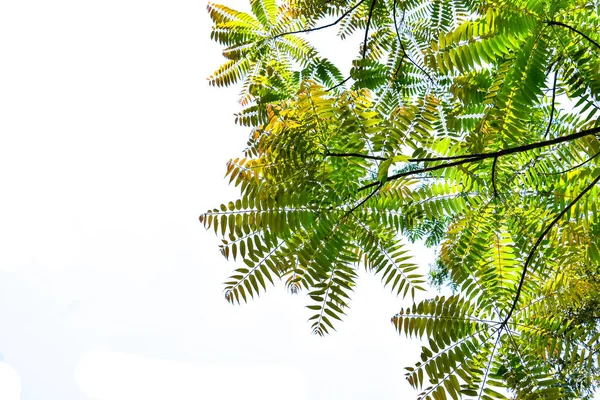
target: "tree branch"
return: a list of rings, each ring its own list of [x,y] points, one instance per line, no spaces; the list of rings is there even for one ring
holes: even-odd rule
[[[495,157],[493,161],[492,170],[492,175],[491,179],[493,187],[494,193],[494,197],[498,197],[498,192],[496,184],[496,169],[498,158],[499,157]]]
[[[475,161],[479,161],[479,159],[467,159],[465,160],[460,160],[449,163],[434,166],[420,169],[402,172],[388,177],[386,181],[394,180],[403,177],[414,175],[425,172],[429,172],[455,166],[461,165],[466,163]],[[380,184],[381,183],[378,181],[365,185],[358,190],[361,191]]]
[[[281,37],[293,34],[308,33],[328,28],[336,25],[340,22],[353,11],[361,5],[366,0],[360,0],[357,4],[344,13],[336,20],[332,23],[318,27],[301,30],[286,32],[275,35],[270,38],[275,39]]]
[[[552,95],[551,110],[549,121],[543,138],[547,138],[550,132],[551,127],[553,122],[553,119],[555,111],[556,88],[558,73],[558,71],[555,71],[553,83]]]
[[[368,34],[372,18],[373,11],[377,0],[372,0],[372,1],[368,16],[367,23],[365,31],[365,35],[363,45],[363,50],[362,59],[364,60],[366,55],[368,40]]]
[[[527,271],[530,264],[537,249],[545,237],[559,220],[590,190],[600,181],[600,175],[598,175],[576,198],[572,201],[551,221],[540,235],[530,251],[526,259],[513,303],[508,313],[503,322],[503,325],[506,325],[515,309],[517,305],[522,289]]]
[[[344,217],[351,214],[357,209],[365,203],[371,198],[380,190],[383,185],[383,183],[379,183],[375,189],[367,196],[356,205],[350,210],[349,211],[345,213]]]
[[[582,32],[564,23],[557,21],[552,21],[548,20],[543,22],[547,23],[545,24],[564,27],[578,34],[583,37],[599,49],[600,49],[600,44],[592,39],[588,36]]]
[[[393,18],[396,35],[398,39],[399,44],[403,53],[403,58],[406,58],[410,62],[424,74],[425,74],[432,84],[435,85],[435,82],[428,72],[424,70],[421,66],[411,59],[407,52],[401,39],[401,36],[398,29],[396,14],[396,10],[397,0],[394,0],[393,5]]]
[[[460,165],[467,163],[480,161],[486,159],[499,157],[511,154],[528,151],[534,149],[541,148],[577,139],[591,135],[596,135],[600,132],[600,128],[597,127],[569,135],[553,139],[501,150],[495,152],[434,158],[412,159],[407,160],[411,162],[436,161],[445,161],[456,160],[451,162],[409,171],[402,172],[388,177],[387,181],[398,179],[404,177],[447,168]],[[376,186],[381,182],[376,181],[359,188],[360,191]]]
[[[385,161],[388,158],[384,157],[374,156],[357,153],[334,153],[328,152],[324,155],[327,157],[357,157],[361,158]]]
[[[466,159],[483,159],[497,157],[531,150],[539,148],[547,147],[552,145],[570,141],[591,135],[595,135],[600,133],[600,128],[592,128],[572,134],[548,140],[528,144],[488,153],[479,153],[446,157],[424,158],[410,159],[407,161],[415,162],[444,161]]]
[[[589,162],[590,162],[600,155],[600,151],[579,164],[565,170],[557,172],[549,173],[542,173],[540,174],[547,175],[554,175],[563,174],[574,170],[581,167]]]
[[[373,0],[369,13],[368,18],[367,24],[365,32],[365,37],[364,41],[362,58],[365,59],[368,37],[368,33],[371,21],[373,9],[377,0]],[[339,83],[327,89],[326,92],[331,91],[343,85],[351,79],[351,76],[349,76]],[[363,0],[356,5],[356,6],[351,9],[344,15],[333,24],[336,24],[342,20],[340,19],[344,17],[366,0]],[[327,27],[332,26],[331,24],[326,26],[317,29],[322,29]]]
[[[351,77],[349,76],[339,83],[325,90],[327,92],[331,91],[337,88],[342,86],[343,85],[351,79]]]

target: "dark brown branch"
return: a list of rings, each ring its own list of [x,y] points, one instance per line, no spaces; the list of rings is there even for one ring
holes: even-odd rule
[[[332,91],[333,90],[337,88],[342,86],[343,85],[351,79],[351,77],[349,76],[339,83],[327,89],[326,88],[326,92]]]
[[[362,4],[366,0],[362,0],[350,9],[339,18],[335,21],[333,23],[316,28],[291,32],[288,32],[274,36],[273,38],[277,38],[283,36],[291,34],[302,33],[309,33],[315,31],[324,29],[335,25],[340,22],[355,9]],[[363,49],[363,53],[362,57],[365,58],[367,42],[368,33],[374,7],[376,0],[373,0],[370,10],[366,29],[365,34],[365,39]],[[331,91],[343,85],[351,79],[351,76],[349,76],[339,83],[327,89],[326,92]]]
[[[363,45],[363,52],[362,57],[364,61],[366,54],[367,50],[368,38],[368,34],[372,18],[373,11],[375,7],[377,0],[372,0],[372,1],[368,16],[367,23],[365,31],[365,35]]]
[[[407,59],[427,77],[434,86],[435,82],[432,78],[427,71],[426,71],[419,65],[411,59],[407,52],[401,39],[401,36],[398,29],[397,19],[396,16],[397,0],[394,0],[393,5],[393,19],[396,35],[400,46],[403,53],[402,57]]]
[[[388,177],[387,181],[398,179],[404,177],[447,168],[464,164],[503,156],[545,147],[581,138],[586,136],[600,134],[600,128],[593,128],[573,134],[553,139],[515,147],[488,153],[484,153],[446,157],[417,159],[409,159],[408,162],[439,161],[444,161],[455,160],[451,162],[414,170],[402,172]],[[380,181],[375,181],[360,188],[360,191],[379,185]]]
[[[583,37],[599,49],[600,49],[600,44],[592,39],[588,36],[582,32],[564,23],[557,21],[548,21],[544,21],[544,22],[549,25],[561,26],[566,28],[578,34]]]
[[[383,157],[367,155],[358,153],[334,153],[328,152],[324,155],[327,157],[356,157],[368,159],[379,160],[384,161],[388,158]]]
[[[493,187],[494,193],[494,197],[498,197],[498,192],[496,184],[496,169],[498,158],[499,157],[495,157],[493,161],[492,170],[492,175],[491,179]]]
[[[539,148],[547,147],[552,145],[570,141],[591,135],[595,135],[600,133],[600,128],[594,128],[585,130],[565,136],[524,145],[488,153],[480,153],[443,157],[425,158],[409,159],[410,162],[448,161],[452,160],[471,159],[479,160],[489,158],[499,157],[507,155],[531,150]]]
[[[351,214],[370,199],[371,198],[380,190],[383,185],[383,183],[379,183],[375,189],[355,206],[352,209],[345,213],[344,217]]]
[[[549,121],[543,138],[547,138],[550,132],[551,127],[553,122],[553,119],[555,111],[556,88],[558,73],[558,71],[555,71],[553,83],[552,94],[551,111]]]
[[[600,151],[581,163],[568,169],[562,171],[550,173],[540,173],[543,175],[554,175],[563,174],[574,170],[581,167],[586,164],[590,162],[600,155]]]
[[[366,0],[360,0],[357,4],[341,15],[338,19],[333,22],[329,24],[318,27],[301,30],[286,32],[275,35],[270,38],[274,39],[292,34],[307,33],[325,29],[336,25],[342,21],[348,15],[362,4]]]
[[[467,159],[465,160],[460,160],[449,163],[434,166],[420,169],[402,172],[388,177],[386,181],[394,180],[403,177],[414,175],[425,172],[429,172],[446,168],[461,165],[466,163],[475,161],[479,161],[479,159]],[[358,190],[361,191],[380,184],[381,183],[378,181],[365,185]]]
[[[515,309],[517,305],[528,269],[528,268],[532,261],[536,251],[545,237],[559,220],[589,191],[600,181],[600,174],[572,201],[550,222],[538,238],[530,251],[526,259],[513,303],[508,313],[503,322],[503,325],[506,325]]]

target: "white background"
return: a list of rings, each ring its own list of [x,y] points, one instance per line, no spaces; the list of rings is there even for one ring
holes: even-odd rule
[[[311,335],[304,295],[291,296],[278,287],[246,306],[230,306],[223,298],[221,283],[235,266],[220,257],[215,236],[202,228],[197,219],[202,212],[236,196],[236,190],[223,180],[226,159],[237,156],[245,145],[248,131],[233,124],[238,89],[210,89],[205,78],[222,63],[219,46],[209,41],[210,24],[203,1],[113,0],[1,1],[0,7],[0,350],[7,364],[0,364],[0,398],[14,400],[19,396],[6,394],[21,382],[21,400],[238,398],[241,389],[251,398],[286,399],[406,399],[415,395],[404,380],[403,369],[417,358],[420,344],[399,338],[389,321],[403,303],[382,287],[378,278],[362,274],[349,315],[336,333],[323,339]],[[321,40],[320,45],[332,49],[328,56],[346,66],[356,49]],[[432,254],[418,247],[418,262],[426,268]],[[245,8],[247,4],[229,0],[230,7]]]

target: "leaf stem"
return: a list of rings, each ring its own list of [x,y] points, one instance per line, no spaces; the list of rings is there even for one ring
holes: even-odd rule
[[[500,328],[496,330],[497,337],[491,354],[488,363],[483,380],[481,386],[478,398],[478,400],[481,400],[487,379],[489,375],[490,368],[493,361],[501,334],[502,330],[502,325]]]
[[[367,196],[345,214],[345,216],[351,214],[362,205],[368,201],[371,198],[380,190],[383,185],[383,183],[378,182],[378,184],[376,188]]]

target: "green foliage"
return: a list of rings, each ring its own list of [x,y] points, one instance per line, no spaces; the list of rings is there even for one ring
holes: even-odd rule
[[[201,215],[200,221],[222,238],[221,252],[240,264],[225,285],[225,298],[232,303],[245,302],[281,280],[292,293],[307,292],[313,332],[320,335],[330,332],[348,311],[353,289],[362,270],[380,276],[383,286],[413,302],[391,319],[399,333],[425,340],[420,361],[407,369],[406,377],[422,399],[591,398],[600,376],[600,313],[600,218],[598,214],[600,169],[600,45],[598,3],[577,0],[425,1],[416,0],[251,0],[251,15],[212,3],[207,7],[214,24],[212,38],[224,46],[225,63],[208,80],[215,87],[241,83],[241,109],[235,121],[252,129],[246,150],[227,164],[227,177],[240,191],[240,198]],[[334,63],[320,56],[305,34],[322,29],[332,29],[342,39],[358,34],[363,41],[347,78]],[[455,295],[416,302],[417,293],[425,294],[427,277],[413,261],[405,243],[421,239],[436,247],[437,258],[429,279],[438,285],[449,283]]]

